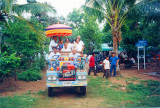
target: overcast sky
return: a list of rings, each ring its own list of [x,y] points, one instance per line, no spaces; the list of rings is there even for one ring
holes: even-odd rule
[[[85,4],[85,0],[35,0],[38,2],[42,2],[40,3],[46,2],[50,3],[54,8],[55,6],[55,8],[57,11],[58,16],[62,16],[61,15],[65,17],[70,13],[68,12],[72,12],[73,8],[77,8],[77,9],[81,7],[81,5]],[[28,3],[25,1],[27,0],[17,0],[17,3],[22,4]]]

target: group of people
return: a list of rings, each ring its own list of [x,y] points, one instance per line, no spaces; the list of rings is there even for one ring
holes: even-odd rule
[[[64,44],[62,39],[61,41],[60,39],[59,43],[55,42],[57,41],[57,37],[53,37],[52,41],[50,42],[49,49],[49,57],[48,55],[49,68],[49,70],[52,64],[53,64],[52,59],[55,59],[59,57],[60,56],[62,55],[58,52],[70,52],[69,55],[69,57],[72,57],[77,58],[81,56],[78,52],[77,54],[77,50],[79,52],[83,52],[84,46],[84,45],[83,41],[79,40],[82,38],[79,36],[75,39],[77,40],[72,43],[71,44],[68,38],[64,41],[66,42]]]
[[[79,52],[83,52],[84,48],[84,44],[82,40],[81,41],[81,36],[77,36],[76,40],[72,43],[69,42],[71,41],[67,38],[66,37],[65,42],[64,44],[63,39],[60,39],[59,43],[57,43],[57,37],[55,37],[57,36],[53,37],[52,41],[50,43],[49,47],[49,51],[52,52],[52,48],[55,47],[56,47],[58,51],[63,52],[69,52],[73,50],[74,49]]]
[[[113,77],[117,76],[116,75],[116,68],[119,62],[119,58],[115,56],[115,54],[116,53],[112,52],[112,57],[111,55],[110,60],[108,56],[106,58],[103,62],[104,70],[103,79],[104,77],[108,78],[110,76],[111,77],[112,76],[112,72],[114,69]],[[93,70],[95,76],[97,76],[95,69],[95,53],[92,53],[92,55],[89,60],[89,69],[88,74],[89,76],[92,70]]]

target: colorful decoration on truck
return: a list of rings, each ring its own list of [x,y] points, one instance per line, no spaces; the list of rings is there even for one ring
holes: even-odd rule
[[[54,24],[50,26],[45,29],[46,36],[51,37],[56,36],[60,37],[61,36],[71,36],[72,34],[72,27],[68,26],[64,24]]]

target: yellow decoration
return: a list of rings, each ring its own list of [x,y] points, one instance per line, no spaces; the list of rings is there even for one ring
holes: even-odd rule
[[[64,63],[66,62],[60,62],[60,69],[63,64]]]
[[[65,57],[65,61],[68,61],[68,57]]]
[[[55,69],[52,67],[51,66],[50,71],[53,71]]]
[[[55,33],[72,33],[72,30],[70,29],[57,29],[53,30],[50,30],[46,31],[46,34]]]
[[[52,61],[56,61],[56,59],[51,59]]]

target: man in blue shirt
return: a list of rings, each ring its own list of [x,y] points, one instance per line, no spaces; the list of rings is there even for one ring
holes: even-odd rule
[[[112,52],[112,57],[110,59],[111,66],[110,71],[110,78],[112,75],[112,71],[114,68],[114,72],[113,77],[117,76],[116,75],[116,68],[119,62],[119,58],[115,56],[115,54],[116,53]]]

